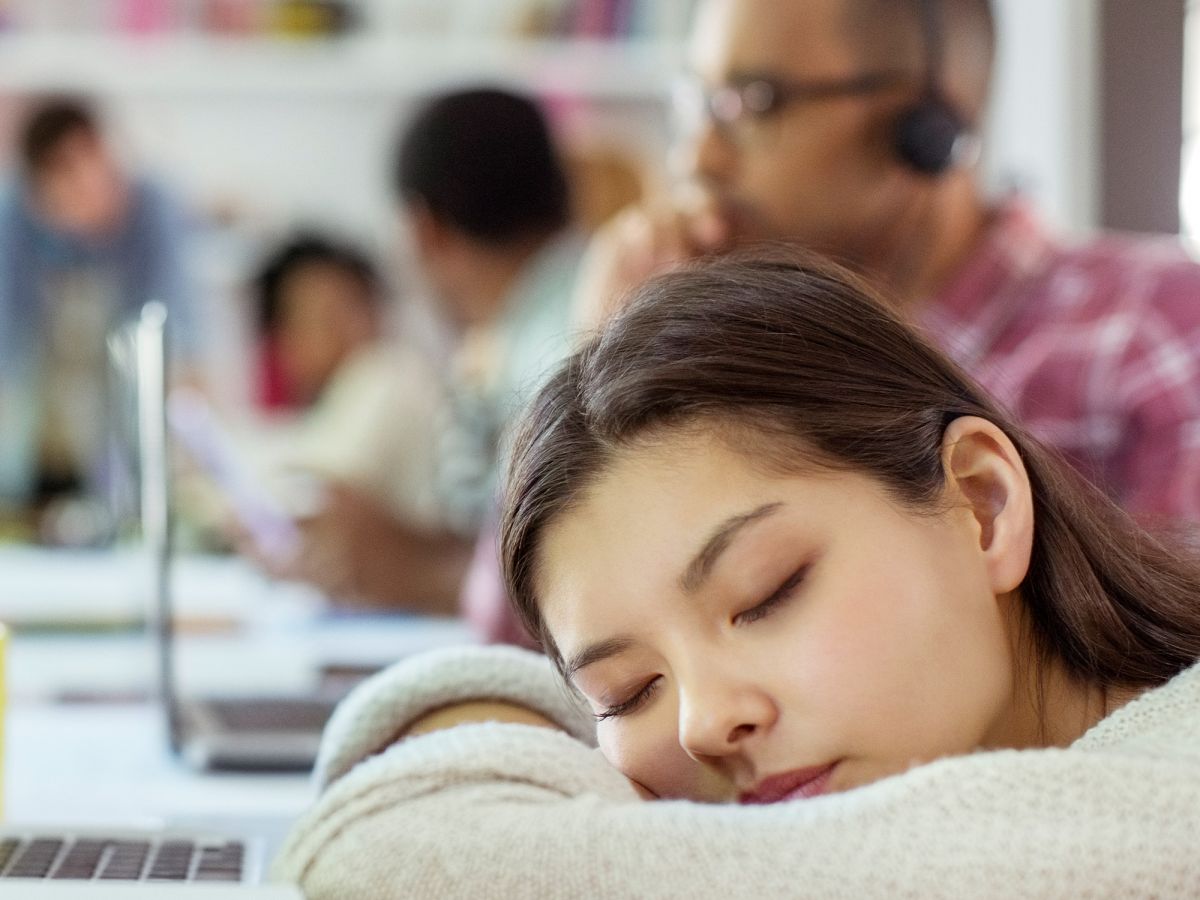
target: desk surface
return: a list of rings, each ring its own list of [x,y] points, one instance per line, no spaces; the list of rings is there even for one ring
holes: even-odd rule
[[[468,642],[471,634],[462,621],[419,617],[323,615],[297,621],[262,623],[223,633],[179,635],[174,644],[176,688],[181,695],[295,694],[312,692],[328,667],[378,668],[422,650]],[[8,656],[8,681],[10,702],[49,701],[66,695],[105,698],[148,698],[156,691],[158,659],[154,642],[142,631],[93,634],[45,633],[11,635]]]
[[[146,633],[136,630],[83,634],[52,629],[12,634],[8,654],[9,703],[4,748],[4,818],[13,823],[146,827],[164,824],[217,828],[235,834],[257,832],[272,847],[313,796],[307,776],[270,774],[202,774],[191,770],[169,754],[161,706],[150,701],[114,703],[112,697],[149,697],[155,692],[156,652]],[[176,644],[179,694],[305,692],[313,686],[323,665],[378,666],[426,648],[467,641],[468,630],[458,621],[401,617],[337,615],[265,582],[236,560],[198,560],[180,567],[184,611],[204,616],[216,611],[234,620],[234,627],[183,635]],[[136,562],[123,556],[66,556],[0,549],[0,622],[8,612],[46,612],[49,620],[82,602],[139,610],[133,591]],[[93,703],[48,702],[65,694],[93,696]]]
[[[146,704],[82,706],[19,703],[8,710],[4,775],[4,821],[22,827],[128,829],[179,828],[262,842],[265,862],[274,858],[293,822],[311,801],[314,792],[306,775],[285,774],[208,774],[190,770],[167,752],[164,724],[157,706]]]
[[[144,621],[154,606],[154,598],[151,561],[144,550],[128,547],[100,550],[71,550],[0,544],[0,621],[20,627],[104,630],[125,627]],[[180,554],[173,562],[171,582],[173,607],[177,616],[194,620],[234,623],[312,615],[324,607],[323,597],[309,586],[270,580],[241,558],[221,555]]]
[[[138,826],[207,819],[292,820],[313,796],[307,776],[281,774],[197,773],[169,755],[161,714],[155,705],[144,703],[120,705],[17,704],[9,709],[5,742],[5,819],[16,822],[83,824],[93,823]]]
[[[179,622],[175,644],[176,678],[180,694],[310,693],[326,666],[378,667],[423,649],[468,641],[469,630],[458,620],[330,612],[321,599],[303,586],[269,581],[237,557],[180,557],[174,571],[174,605]],[[148,697],[157,689],[157,651],[144,626],[149,605],[148,564],[140,554],[131,550],[77,552],[0,546],[0,621],[14,625],[8,657],[8,688],[10,700],[43,700],[84,693],[112,697]]]

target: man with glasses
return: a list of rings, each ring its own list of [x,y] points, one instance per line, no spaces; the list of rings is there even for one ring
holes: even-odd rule
[[[690,86],[675,105],[693,129],[686,146],[684,190],[664,209],[625,212],[593,245],[579,297],[585,320],[602,321],[630,285],[690,258],[763,242],[783,242],[824,253],[864,274],[907,316],[918,322],[1041,438],[1054,445],[1128,510],[1147,521],[1200,521],[1200,271],[1173,242],[1106,237],[1072,247],[1047,234],[1027,205],[1015,197],[993,206],[979,185],[977,125],[985,116],[996,31],[989,0],[701,0],[690,47]]]

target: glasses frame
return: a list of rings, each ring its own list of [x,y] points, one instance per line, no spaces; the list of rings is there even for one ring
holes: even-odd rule
[[[685,89],[691,100],[691,110],[715,127],[728,131],[747,121],[764,121],[780,113],[789,106],[847,97],[865,96],[914,82],[912,73],[893,70],[882,70],[845,78],[801,80],[789,79],[767,74],[751,74],[740,76],[721,86],[710,89],[691,78],[681,81],[679,94]]]

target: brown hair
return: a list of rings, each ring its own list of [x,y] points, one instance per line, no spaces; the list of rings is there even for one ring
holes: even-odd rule
[[[98,134],[99,128],[95,113],[87,102],[75,98],[64,97],[46,100],[31,112],[23,125],[19,139],[20,159],[27,171],[36,176],[45,171],[53,154],[66,138],[77,133]]]
[[[1072,674],[1099,686],[1148,686],[1163,682],[1200,658],[1200,572],[1193,563],[1141,529],[1133,520],[1011,420],[966,374],[871,295],[853,276],[820,260],[723,261],[660,277],[641,287],[622,316],[570,358],[538,395],[514,438],[501,527],[501,555],[510,594],[525,625],[561,667],[561,658],[540,616],[536,588],[541,540],[547,528],[577,502],[621,449],[680,426],[732,426],[758,439],[749,446],[774,466],[790,454],[794,470],[813,465],[857,470],[874,478],[910,509],[937,513],[945,482],[941,451],[944,429],[958,417],[969,415],[989,419],[1010,437],[1025,464],[1032,487],[1035,523],[1031,564],[1020,590],[1039,659],[1060,658]]]

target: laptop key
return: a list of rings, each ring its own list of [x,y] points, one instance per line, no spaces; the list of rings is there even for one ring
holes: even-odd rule
[[[79,840],[72,845],[50,877],[57,880],[90,880],[96,873],[109,843],[101,840]]]
[[[0,842],[0,873],[2,873],[11,860],[19,844],[18,838],[6,838]]]
[[[64,841],[56,839],[34,839],[25,847],[4,877],[11,878],[45,878],[52,868],[64,846]]]
[[[150,843],[146,841],[120,841],[112,843],[110,852],[97,877],[101,880],[124,880],[135,881],[141,878],[150,849]]]
[[[201,851],[194,878],[198,881],[223,881],[236,882],[241,880],[244,863],[244,846],[237,842],[231,842],[223,846],[207,847]]]
[[[195,846],[193,842],[172,841],[161,844],[146,876],[146,880],[160,880],[183,881],[189,877]]]

